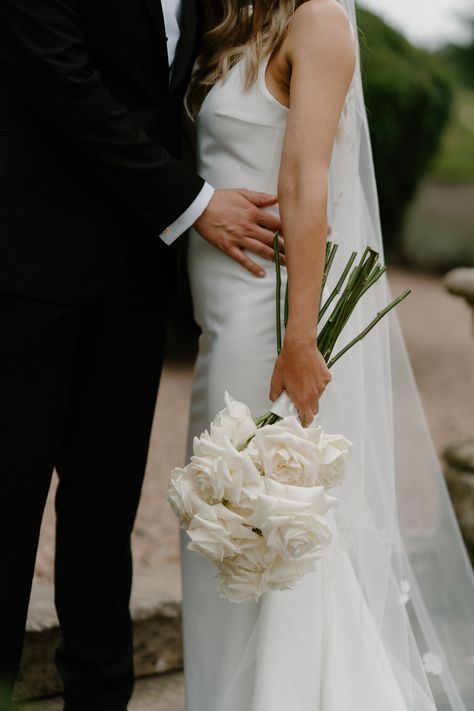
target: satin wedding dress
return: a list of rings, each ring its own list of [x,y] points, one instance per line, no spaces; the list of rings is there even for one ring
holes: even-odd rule
[[[327,432],[342,433],[355,443],[347,484],[331,492],[341,500],[333,520],[334,538],[317,571],[302,579],[293,591],[267,593],[259,603],[234,604],[218,597],[213,565],[188,549],[182,534],[183,612],[187,711],[406,711],[465,710],[448,669],[444,670],[454,703],[443,685],[438,666],[445,652],[436,634],[417,642],[408,616],[416,614],[408,609],[411,589],[415,604],[420,589],[399,537],[394,488],[394,441],[391,407],[391,375],[385,371],[390,361],[388,326],[380,326],[380,334],[368,338],[335,366],[332,381],[322,399],[319,422]],[[202,330],[193,386],[188,455],[191,450],[193,436],[200,434],[223,406],[225,389],[248,405],[256,417],[270,409],[269,386],[275,359],[275,277],[273,264],[251,254],[266,270],[265,278],[256,278],[195,233],[190,233],[189,270],[196,319]],[[270,94],[266,82],[267,57],[261,64],[256,84],[243,90],[243,62],[238,63],[207,95],[196,121],[198,172],[216,188],[242,187],[275,195],[288,110]],[[361,251],[372,235],[355,228],[368,198],[362,199],[350,170],[341,170],[336,154],[331,165],[328,209],[334,236],[344,261],[353,249]],[[356,86],[348,94],[336,143],[347,143],[347,157],[354,156],[354,136],[347,136]],[[344,180],[355,197],[345,224],[337,207],[344,199]],[[384,285],[366,305],[371,315],[388,294]],[[427,677],[432,671],[444,706],[437,705]],[[364,325],[365,313],[354,318],[353,331]]]

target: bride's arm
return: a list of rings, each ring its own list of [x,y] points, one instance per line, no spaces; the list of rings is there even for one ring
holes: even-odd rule
[[[320,397],[330,379],[330,374],[317,347],[316,332],[327,232],[327,194],[328,172],[334,140],[343,103],[353,75],[355,59],[352,35],[346,15],[334,0],[309,0],[296,11],[281,51],[291,73],[290,86],[290,106],[279,180],[279,203],[285,242],[289,287],[289,318],[282,351],[275,367],[270,396],[273,401],[284,389],[298,408],[302,420],[309,424],[318,410]]]

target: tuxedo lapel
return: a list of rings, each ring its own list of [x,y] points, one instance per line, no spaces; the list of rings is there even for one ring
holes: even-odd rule
[[[197,24],[196,4],[197,0],[183,0],[181,27],[180,37],[176,51],[175,59],[172,72],[170,88],[172,90],[179,85],[189,68],[189,64],[192,58],[196,44]]]
[[[166,76],[169,77],[169,71],[166,34],[161,0],[142,0],[150,15],[158,35],[159,46],[162,60],[163,69],[166,69]]]

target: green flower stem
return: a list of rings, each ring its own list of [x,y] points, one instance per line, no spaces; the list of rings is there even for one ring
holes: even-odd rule
[[[335,287],[326,301],[320,310],[318,319],[319,323],[332,302],[335,298],[340,292],[355,259],[358,253],[353,252],[340,278]]]
[[[378,259],[378,253],[371,253],[368,257],[362,264],[354,283],[354,287],[342,311],[338,325],[338,336],[346,324],[362,294],[367,286],[370,282],[373,269]],[[334,346],[335,340],[331,339],[331,346]]]
[[[338,332],[338,325],[346,303],[351,292],[356,274],[356,269],[354,269],[349,277],[349,281],[336,303],[334,308],[318,336],[318,347],[323,355],[329,347],[329,343],[331,338],[334,333]]]
[[[263,415],[259,417],[255,421],[255,423],[258,429],[259,429],[267,425],[272,425],[276,423],[282,419],[281,417],[272,412],[268,412]],[[244,448],[245,449],[253,438],[252,436],[245,445]]]
[[[408,289],[395,299],[381,311],[375,317],[362,332],[351,341],[328,362],[328,368],[330,368],[346,353],[357,343],[364,339],[368,334],[383,317],[400,303],[412,292]]]
[[[282,337],[281,314],[281,268],[279,244],[279,232],[276,232],[274,236],[274,249],[276,269],[276,327],[277,349],[277,354],[280,354],[282,346]]]
[[[325,263],[322,280],[321,289],[321,293],[320,297],[322,298],[322,294],[330,271],[338,248],[338,245],[328,241],[326,245],[326,250]]]
[[[368,281],[361,291],[359,296],[359,300],[380,278],[386,272],[387,268],[378,264],[376,264],[370,276]]]
[[[370,282],[372,272],[377,263],[379,254],[367,247],[359,263],[352,273],[348,283],[333,312],[329,318],[318,339],[318,344],[321,352],[327,363],[328,362],[335,344],[352,313],[365,288]]]

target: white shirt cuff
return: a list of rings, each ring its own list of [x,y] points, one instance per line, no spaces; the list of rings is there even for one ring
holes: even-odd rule
[[[202,214],[207,207],[215,191],[213,187],[205,182],[200,192],[191,205],[169,226],[160,234],[160,238],[168,245],[171,245],[174,241],[191,227]]]

